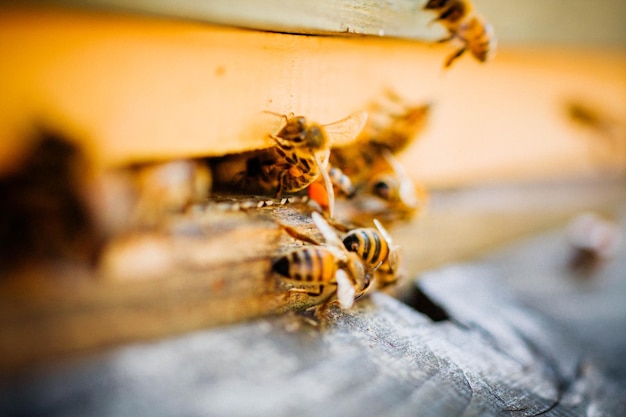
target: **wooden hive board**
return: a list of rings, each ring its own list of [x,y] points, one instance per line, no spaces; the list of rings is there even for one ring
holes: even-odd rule
[[[602,415],[622,415],[626,410],[624,353],[625,306],[621,297],[626,284],[624,251],[587,280],[580,280],[564,267],[570,255],[562,228],[474,261],[437,268],[424,275],[413,287],[413,298],[403,302],[378,292],[359,303],[353,311],[329,310],[327,326],[320,328],[295,315],[275,316],[117,349],[82,360],[69,362],[17,380],[0,392],[0,410],[8,414],[48,415],[109,414],[171,415],[175,414],[284,416],[301,415],[471,416],[540,415],[556,417],[588,415],[589,410]],[[624,231],[624,205],[616,207]]]

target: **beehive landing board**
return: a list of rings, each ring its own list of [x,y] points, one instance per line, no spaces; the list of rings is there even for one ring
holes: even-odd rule
[[[507,416],[511,415],[564,417],[617,416],[626,414],[626,306],[622,301],[626,286],[626,255],[624,251],[589,281],[579,281],[563,268],[569,255],[563,229],[506,248],[472,263],[453,264],[426,273],[413,287],[422,300],[408,305],[379,292],[360,303],[351,311],[330,310],[328,324],[322,330],[295,316],[278,316],[123,348],[6,384],[0,395],[0,409],[3,415],[60,416],[84,415],[99,416],[112,415],[299,416]],[[426,315],[426,300],[432,301],[446,316]],[[626,231],[626,207],[621,208],[622,231]]]
[[[171,245],[166,254],[173,257],[173,268],[164,275],[153,279],[142,279],[142,273],[119,280],[107,280],[93,271],[61,265],[46,266],[27,275],[0,281],[0,371],[25,369],[44,361],[79,355],[129,342],[158,338],[207,327],[227,324],[291,310],[296,302],[305,307],[307,300],[287,293],[271,270],[272,260],[281,253],[301,244],[279,229],[276,220],[308,232],[316,230],[310,220],[308,206],[292,205],[218,214],[203,206],[180,218],[180,233],[158,238]],[[495,247],[565,223],[580,211],[596,208],[610,209],[625,196],[623,181],[590,180],[580,180],[535,184],[504,185],[434,193],[430,211],[408,224],[402,224],[390,229],[394,239],[403,249],[407,277],[462,259],[470,259]]]

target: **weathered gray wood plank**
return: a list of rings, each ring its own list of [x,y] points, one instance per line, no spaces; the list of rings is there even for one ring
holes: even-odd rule
[[[245,27],[255,29],[305,34],[352,34],[396,37],[423,40],[432,40],[442,37],[444,31],[436,25],[426,25],[434,17],[432,13],[425,12],[421,9],[425,1],[397,0],[381,2],[374,0],[319,0],[313,1],[285,0],[234,0],[226,1],[214,0],[196,1],[142,0],[130,2],[119,0],[91,0],[87,1],[61,0],[59,4],[93,7],[105,10],[118,10],[210,22],[224,25]]]
[[[618,416],[626,414],[626,373],[621,365],[626,358],[622,348],[600,355],[594,349],[607,344],[624,344],[625,332],[615,332],[616,325],[626,328],[626,305],[616,295],[626,289],[626,251],[597,271],[598,286],[579,286],[563,264],[567,247],[561,230],[501,251],[473,263],[450,265],[424,274],[418,282],[420,290],[448,316],[435,321],[406,304],[377,292],[350,311],[330,310],[326,326],[312,326],[299,316],[282,315],[119,349],[98,356],[49,368],[46,372],[4,382],[0,400],[1,415],[216,415],[245,416],[249,415],[402,416],[536,416]],[[587,297],[589,307],[579,306],[580,297]],[[581,308],[579,316],[567,314],[573,309]],[[424,301],[413,306],[426,311]],[[622,230],[626,230],[626,217],[622,214]],[[584,337],[592,326],[594,337]],[[604,304],[600,312],[595,307]]]
[[[135,271],[117,280],[106,279],[106,273],[61,265],[51,267],[47,264],[27,275],[0,282],[0,372],[27,367],[40,362],[82,354],[120,344],[169,336],[210,326],[222,325],[312,305],[316,300],[303,294],[287,292],[280,284],[280,278],[271,272],[271,262],[278,255],[300,244],[279,228],[275,220],[310,231],[315,231],[307,214],[311,207],[298,204],[224,213],[211,209],[209,203],[175,220],[172,234],[155,237],[170,244],[168,252],[158,255],[171,257],[171,269],[162,270],[158,276],[142,276],[148,272]],[[511,185],[434,193],[430,212],[412,222],[390,229],[395,241],[404,251],[405,280],[422,271],[476,256],[499,245],[563,223],[578,210],[613,205],[623,194],[623,183],[574,181],[570,183]],[[131,265],[127,262],[117,268],[123,270]]]

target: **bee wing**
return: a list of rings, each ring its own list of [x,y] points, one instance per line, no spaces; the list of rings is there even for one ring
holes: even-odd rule
[[[354,113],[343,119],[323,126],[324,129],[330,141],[331,145],[336,146],[334,145],[340,146],[345,145],[351,142],[356,138],[363,128],[367,120],[368,116],[366,111],[362,110]]]
[[[393,241],[391,236],[389,233],[377,219],[374,219],[373,221],[379,231],[391,249],[393,245]]]
[[[318,228],[324,237],[327,244],[333,245],[333,246],[344,249],[343,243],[339,238],[333,227],[329,225],[323,217],[323,216],[316,212],[312,212],[312,218],[315,224]]]
[[[350,309],[354,303],[356,293],[354,286],[350,280],[347,274],[343,269],[337,270],[335,278],[337,283],[337,298],[341,307],[344,309]]]

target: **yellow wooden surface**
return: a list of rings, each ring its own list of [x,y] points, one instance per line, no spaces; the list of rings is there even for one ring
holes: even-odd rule
[[[428,185],[455,185],[491,179],[534,177],[593,170],[596,162],[588,157],[589,134],[570,123],[565,114],[565,101],[573,97],[622,121],[626,115],[626,53],[611,50],[500,48],[494,61],[483,65],[465,56],[448,72],[442,70],[443,60],[455,47],[369,37],[315,37],[250,31],[202,24],[123,15],[55,9],[17,9],[4,6],[0,10],[0,163],[6,165],[23,131],[36,121],[59,126],[81,140],[91,143],[94,154],[107,165],[139,160],[217,154],[268,145],[266,135],[277,123],[262,111],[303,114],[322,123],[333,122],[367,106],[391,88],[411,103],[433,102],[433,116],[428,130],[403,157],[413,175]]]

